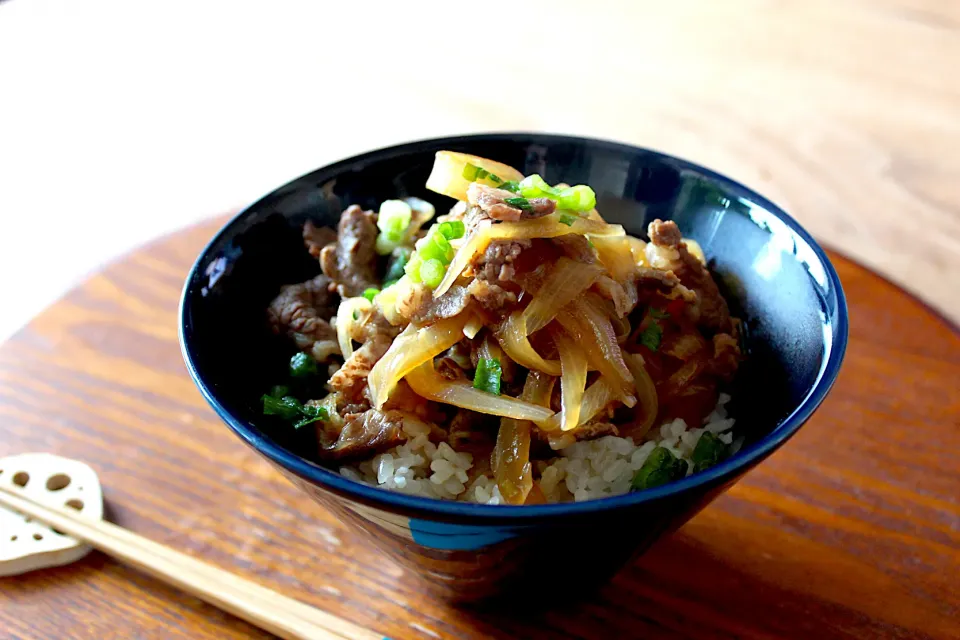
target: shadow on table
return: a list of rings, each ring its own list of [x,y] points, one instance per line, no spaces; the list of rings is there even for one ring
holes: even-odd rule
[[[484,636],[499,639],[571,639],[764,637],[807,638],[835,637],[838,633],[853,637],[905,637],[910,633],[809,593],[819,578],[813,565],[801,573],[804,583],[784,587],[782,574],[761,575],[756,568],[775,573],[780,567],[776,561],[755,562],[755,550],[744,548],[744,562],[735,564],[713,554],[710,547],[681,531],[661,541],[594,593],[554,593],[552,584],[543,584],[543,594],[555,604],[537,607],[530,601],[451,609],[448,615]],[[232,633],[247,637],[270,637],[245,623],[134,570],[123,566],[98,553],[93,553],[70,567],[39,570],[3,589],[15,605],[36,602],[41,591],[43,601],[60,603],[52,629],[84,615],[85,604],[71,601],[76,583],[92,582],[110,611],[100,611],[100,621],[132,613],[124,604],[150,598],[170,605],[161,617],[141,621],[145,624],[179,627],[185,614],[196,619],[215,619]],[[131,597],[131,583],[138,593]]]
[[[893,630],[852,610],[803,592],[801,585],[792,590],[727,563],[692,538],[680,532],[660,542],[593,594],[548,608],[535,610],[525,602],[499,604],[494,607],[462,609],[455,614],[493,638],[580,638],[584,639],[771,636],[793,638],[826,637],[842,629],[856,637],[886,637]],[[577,597],[572,594],[555,594],[560,602],[564,596]],[[552,585],[544,584],[544,591],[550,590]]]

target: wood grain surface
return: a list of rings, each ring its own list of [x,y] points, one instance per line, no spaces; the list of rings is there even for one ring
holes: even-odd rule
[[[835,389],[815,417],[789,443],[708,508],[580,604],[549,611],[456,609],[425,596],[417,579],[355,539],[350,530],[303,495],[230,433],[203,401],[185,372],[177,342],[177,299],[190,263],[223,220],[217,220],[154,243],[106,269],[66,296],[0,348],[0,456],[29,451],[46,451],[89,462],[101,476],[109,520],[394,638],[829,638],[960,638],[960,457],[960,338],[954,328],[897,288],[844,258],[833,256],[850,301],[851,333],[847,359]],[[95,553],[74,565],[0,581],[0,638],[263,638],[263,633],[190,597]]]

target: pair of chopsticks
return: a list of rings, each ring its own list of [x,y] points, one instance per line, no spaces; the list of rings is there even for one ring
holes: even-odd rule
[[[105,521],[92,520],[65,509],[56,509],[40,504],[9,488],[0,486],[0,505],[29,516],[71,536],[125,563],[203,600],[285,640],[384,640],[383,636],[215,567]]]

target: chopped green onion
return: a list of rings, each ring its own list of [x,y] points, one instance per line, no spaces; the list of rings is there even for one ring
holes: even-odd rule
[[[495,358],[480,358],[478,362],[473,383],[474,388],[496,395],[500,395],[502,369],[499,360]]]
[[[581,185],[560,189],[548,185],[539,175],[534,174],[525,178],[517,186],[522,196],[529,199],[533,198],[546,197],[557,201],[558,208],[579,212],[588,211],[596,206],[596,198],[595,193],[589,186]]]
[[[463,221],[459,220],[453,220],[440,223],[437,228],[437,232],[441,234],[448,240],[462,238],[465,233],[465,225]]]
[[[431,234],[431,242],[442,252],[442,256],[438,258],[445,264],[449,264],[455,253],[447,237],[442,233],[436,230]]]
[[[379,233],[375,242],[375,250],[380,255],[390,255],[399,245],[402,239],[396,239],[390,238],[386,233]]]
[[[276,398],[269,395],[263,395],[261,399],[263,404],[263,413],[266,415],[276,415],[288,420],[295,418],[301,415],[302,405],[297,399],[291,396],[285,396],[281,398]]]
[[[434,231],[418,243],[417,254],[425,261],[432,259],[436,259],[445,264],[449,264],[455,252],[446,237],[441,233]]]
[[[528,210],[532,208],[532,206],[529,202],[527,198],[521,197],[515,197],[511,198],[507,198],[503,201],[510,206],[518,208],[522,210]]]
[[[464,167],[462,174],[463,178],[469,181],[473,181],[477,180],[482,169],[474,165],[467,163]]]
[[[289,364],[289,374],[293,377],[301,378],[316,374],[318,370],[316,361],[309,355],[303,352],[299,352],[291,357]]]
[[[284,396],[288,395],[290,390],[288,386],[284,385],[276,385],[271,388],[269,395],[274,398],[281,398]]]
[[[388,255],[402,242],[412,219],[412,210],[409,204],[401,200],[386,200],[381,204],[378,216],[377,225],[381,231],[376,240],[375,249],[381,255]]]
[[[650,454],[633,477],[631,485],[634,490],[641,490],[656,487],[685,477],[688,469],[687,463],[683,460],[677,458],[667,449],[663,447],[656,447]]]
[[[305,405],[301,407],[301,412],[304,416],[303,418],[293,424],[294,429],[298,429],[308,424],[318,421],[324,421],[328,419],[329,414],[325,407],[319,406]]]
[[[468,163],[465,166],[462,172],[462,176],[463,178],[472,182],[479,180],[488,179],[496,183],[501,183],[504,181],[497,176],[481,168]]]
[[[299,429],[304,426],[311,423],[318,421],[322,421],[327,418],[316,416],[318,417],[305,417],[299,420],[293,424],[294,429]]]
[[[566,213],[561,213],[558,218],[558,222],[567,226],[572,226],[579,217]]]
[[[384,277],[384,287],[389,286],[389,283],[399,280],[404,274],[404,269],[410,258],[412,251],[409,247],[398,247],[393,251],[387,267],[386,273]]]
[[[404,267],[404,271],[413,283],[421,283],[421,266],[423,261],[418,253],[414,253],[410,258]]]
[[[639,340],[642,345],[655,352],[659,349],[662,339],[662,329],[655,323],[651,323],[640,333]]]
[[[398,243],[403,241],[405,236],[405,231],[399,231],[392,229],[385,231],[381,231],[380,235],[384,237],[387,241],[391,242]]]
[[[380,293],[380,290],[376,288],[368,288],[362,294],[364,298],[371,302],[372,302],[375,297]]]
[[[412,217],[412,210],[409,204],[401,200],[386,200],[381,204],[378,215],[377,226],[384,233],[393,238],[400,237],[405,232],[411,221]]]
[[[546,183],[540,175],[533,174],[524,178],[518,185],[519,192],[526,198],[532,198],[547,197],[555,199],[559,196],[559,191]]]
[[[694,472],[701,472],[719,463],[726,456],[726,446],[719,438],[716,434],[705,430],[701,435],[691,455],[691,460],[694,465]]]
[[[419,272],[420,277],[423,283],[432,288],[436,288],[443,279],[446,269],[443,263],[439,259],[431,258],[424,261],[420,267]]]
[[[563,190],[558,194],[557,207],[580,212],[592,210],[596,205],[596,197],[594,191],[589,187],[585,185],[578,185]]]
[[[515,193],[519,193],[520,189],[519,183],[515,181],[506,181],[499,185],[498,188],[509,191]]]
[[[264,415],[276,415],[289,421],[299,417],[298,421],[293,424],[294,428],[298,429],[303,426],[319,420],[328,420],[329,412],[322,406],[303,405],[294,396],[285,396],[279,399],[269,395],[262,396],[263,410]]]
[[[665,319],[670,317],[670,315],[667,311],[651,307],[648,312],[651,317],[655,319]]]
[[[424,262],[431,259],[435,259],[442,262],[446,256],[446,252],[435,242],[433,236],[428,236],[418,243],[417,250],[417,254],[421,259]]]

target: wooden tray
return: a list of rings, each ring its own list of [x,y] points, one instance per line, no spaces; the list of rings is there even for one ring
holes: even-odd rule
[[[404,638],[845,637],[957,637],[960,604],[960,336],[954,328],[904,292],[848,260],[832,255],[848,295],[851,318],[850,348],[838,384],[822,408],[792,441],[679,531],[629,567],[599,593],[576,606],[554,611],[502,611],[458,610],[425,596],[414,577],[352,538],[349,530],[298,491],[229,432],[203,401],[185,371],[177,341],[177,302],[189,265],[223,220],[217,220],[156,242],[104,270],[47,310],[0,348],[0,456],[43,450],[84,461],[97,469],[103,485],[108,519],[400,640]],[[20,638],[262,638],[262,632],[96,553],[75,564],[0,581],[0,636]]]

